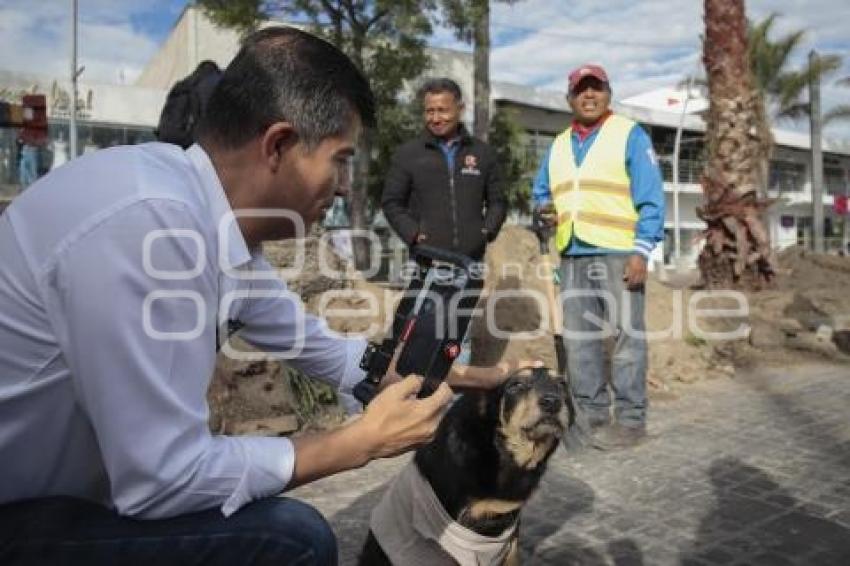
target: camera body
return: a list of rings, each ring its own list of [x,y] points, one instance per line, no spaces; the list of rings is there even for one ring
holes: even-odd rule
[[[446,377],[455,358],[460,354],[461,345],[484,284],[484,265],[466,256],[424,245],[419,245],[411,249],[420,271],[411,280],[395,312],[393,323],[386,338],[380,343],[369,343],[359,365],[367,373],[367,377],[353,389],[354,396],[365,406],[377,393],[381,380],[387,371],[397,347],[403,344],[395,367],[399,375],[417,374],[425,379],[417,397],[423,398],[431,395]]]

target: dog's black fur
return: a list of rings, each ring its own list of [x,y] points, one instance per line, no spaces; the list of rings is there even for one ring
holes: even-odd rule
[[[424,478],[429,482],[443,507],[453,519],[469,529],[486,536],[497,536],[518,521],[521,508],[537,487],[546,467],[546,463],[574,418],[575,413],[563,378],[551,375],[547,369],[521,369],[498,388],[487,392],[466,393],[452,406],[443,419],[433,441],[416,452],[415,462]],[[381,566],[392,564],[370,531],[360,559],[360,566]]]

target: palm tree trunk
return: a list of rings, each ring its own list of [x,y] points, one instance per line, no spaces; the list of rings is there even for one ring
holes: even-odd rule
[[[487,142],[490,119],[490,89],[489,68],[490,46],[490,15],[489,0],[477,0],[476,13],[477,19],[474,25],[474,44],[473,53],[474,75],[474,121],[473,130],[474,136]]]
[[[707,129],[708,159],[703,179],[704,203],[696,212],[707,223],[706,242],[698,261],[703,283],[710,288],[760,288],[772,279],[774,272],[768,235],[761,217],[768,204],[759,187],[765,184],[764,167],[772,142],[766,123],[762,99],[752,80],[747,54],[747,26],[743,0],[705,0],[705,24],[704,59],[709,85],[709,111]]]

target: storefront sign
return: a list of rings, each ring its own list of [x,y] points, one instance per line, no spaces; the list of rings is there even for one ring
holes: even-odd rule
[[[52,118],[69,118],[71,109],[71,98],[70,91],[59,86],[57,81],[53,81],[48,98],[48,116]],[[24,96],[46,92],[37,82],[27,89],[6,87],[0,88],[0,101],[21,105]],[[85,89],[78,93],[76,104],[78,118],[83,119],[91,118],[93,106],[93,89]]]
[[[54,81],[51,88],[50,98],[48,106],[50,116],[60,118],[69,118],[71,113],[71,97],[70,92],[60,87],[56,81]],[[83,119],[90,118],[92,109],[93,97],[92,89],[88,89],[84,97],[82,93],[78,92],[78,97],[76,101],[77,117]]]

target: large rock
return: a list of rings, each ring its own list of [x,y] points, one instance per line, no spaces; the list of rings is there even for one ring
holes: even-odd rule
[[[805,333],[794,337],[789,337],[786,341],[787,346],[791,348],[817,353],[832,358],[838,356],[839,352],[838,348],[834,342],[827,341],[813,333]]]
[[[833,337],[834,332],[833,328],[827,325],[820,325],[817,330],[816,334],[819,339],[827,342],[831,342]]]
[[[749,337],[749,344],[756,348],[763,349],[779,348],[784,346],[786,341],[786,334],[780,326],[778,325],[760,321],[752,321]]]

